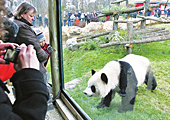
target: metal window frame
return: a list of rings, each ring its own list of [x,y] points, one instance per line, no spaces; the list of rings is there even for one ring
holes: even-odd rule
[[[58,103],[62,102],[64,102],[63,103],[73,115],[76,118],[74,119],[83,120],[92,120],[74,100],[66,91],[64,88],[64,78],[63,65],[63,61],[62,42],[62,35],[61,8],[61,0],[48,0],[48,5],[49,23],[49,33],[50,43],[53,48],[53,52],[52,52],[50,57],[51,67],[51,71],[53,90],[54,102],[57,107],[62,115],[65,119],[70,119],[65,111],[63,111],[62,106],[62,105]]]

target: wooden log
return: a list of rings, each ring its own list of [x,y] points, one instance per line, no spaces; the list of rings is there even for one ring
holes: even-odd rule
[[[114,22],[116,20],[118,20],[119,16],[117,13],[114,17],[113,25],[113,30],[117,30],[118,28],[118,23]]]
[[[162,31],[152,32],[146,33],[142,34],[144,33],[138,34],[132,34],[136,36],[142,37],[142,39],[144,39],[150,37],[154,37],[163,35],[167,35],[170,34],[170,31],[168,30],[160,30]]]
[[[116,10],[113,12],[103,12],[98,16],[95,18],[106,17],[104,16],[109,16],[113,15],[113,17],[117,14],[121,14],[119,13],[123,14],[126,13],[130,13],[139,11],[144,10],[144,6],[140,7],[137,7],[131,8],[120,10]],[[158,4],[150,5],[149,8],[159,7],[161,4],[161,3]]]
[[[128,22],[127,25],[127,41],[131,41],[132,40],[133,30],[133,22]],[[126,45],[126,50],[127,54],[131,54],[132,52],[132,47],[131,49],[130,45]]]
[[[146,27],[146,20],[142,20],[141,23],[140,29],[141,27],[141,29],[145,29]]]
[[[165,35],[161,36],[158,36],[145,39],[139,40],[125,41],[115,41],[105,44],[101,44],[100,47],[101,48],[112,46],[117,45],[134,44],[137,44],[148,43],[161,41],[170,40],[170,35]]]
[[[144,16],[147,16],[150,6],[149,7],[150,3],[150,0],[145,0],[144,5]]]
[[[144,5],[144,16],[147,16],[149,8],[150,0],[145,0]],[[141,29],[145,29],[146,27],[146,19],[143,19],[141,22],[141,26],[140,27]]]
[[[133,23],[132,22],[128,22],[127,25],[127,41],[131,41],[132,40],[133,30]]]
[[[121,14],[127,13],[138,12],[136,11],[144,10],[144,6],[140,6],[142,7],[137,7],[124,9],[120,10],[116,10],[113,12],[102,12],[102,14],[110,15],[117,14],[123,13]],[[157,7],[158,7],[162,4],[160,3],[158,4],[151,5],[149,6],[150,8]]]
[[[170,31],[168,30],[159,30],[161,31],[156,31],[152,32],[144,33],[145,35],[149,35],[163,33],[161,34],[168,33]],[[142,35],[141,33],[140,35]]]
[[[170,20],[161,20],[158,18],[149,17],[141,16],[137,16],[137,17],[147,20],[151,20],[156,21],[162,23],[170,23]]]
[[[134,31],[134,34],[143,34],[151,32],[162,31],[160,30],[165,30],[165,28],[155,28],[151,29],[142,29]]]
[[[159,36],[168,35],[170,34],[169,30],[168,32],[160,33],[150,34],[143,37],[143,39],[146,39],[147,38]]]
[[[101,36],[106,35],[112,32],[110,31],[106,32],[105,32],[92,35],[89,35],[77,37],[77,41],[81,41],[81,39],[89,39],[87,38],[91,39]]]
[[[118,0],[110,3],[111,4],[115,4],[120,3],[125,1],[127,0]]]
[[[139,20],[114,20],[114,22],[119,23],[125,23],[130,22],[137,23],[143,20],[141,19]]]

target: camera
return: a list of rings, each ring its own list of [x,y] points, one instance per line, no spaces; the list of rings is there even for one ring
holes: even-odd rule
[[[16,47],[15,48],[11,47],[8,47],[5,54],[3,59],[6,61],[6,64],[10,63],[8,62],[17,63],[18,56],[20,51],[21,50]]]

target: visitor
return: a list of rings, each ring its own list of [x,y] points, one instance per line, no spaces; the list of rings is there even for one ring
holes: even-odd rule
[[[39,43],[39,40],[34,30],[31,28],[32,24],[31,24],[35,14],[36,14],[36,8],[32,5],[27,2],[22,2],[17,8],[15,13],[14,14],[14,22],[19,26],[19,30],[17,36],[15,40],[15,44],[16,43],[20,45],[20,44],[25,43],[27,45],[31,44],[32,45],[33,45],[36,51],[37,56],[40,63],[40,71],[43,73],[45,82],[47,84],[49,80],[47,75],[47,71],[43,64],[47,59],[48,58],[48,54],[42,49]],[[50,89],[49,92],[51,92]],[[52,107],[50,106],[49,106],[50,108]]]

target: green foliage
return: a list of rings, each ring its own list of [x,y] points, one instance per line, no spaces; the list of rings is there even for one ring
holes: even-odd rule
[[[106,36],[100,36],[99,38],[102,42],[103,43],[108,43],[114,41],[126,41],[127,39],[127,30],[119,29],[121,30],[117,30],[113,31],[108,35],[107,34],[107,38],[106,40]],[[139,34],[133,34],[132,38],[133,40],[137,39],[139,39],[137,40],[142,39],[143,35]]]
[[[102,8],[102,12],[112,12],[118,10],[126,9],[126,7],[127,9],[126,4],[120,4],[119,6],[114,4],[110,4],[110,6],[108,7],[104,7]]]
[[[65,6],[61,6],[61,10],[64,10],[66,7]]]
[[[108,39],[106,39],[106,36],[99,36],[101,37],[97,37],[101,40],[102,43],[109,43],[111,41]]]
[[[99,43],[95,40],[88,39],[87,42],[83,43],[80,44],[80,49],[87,50],[94,50],[99,47]]]

